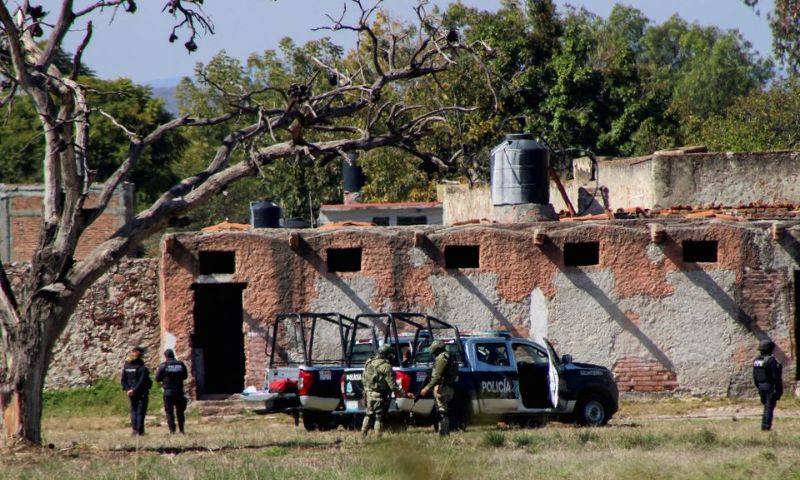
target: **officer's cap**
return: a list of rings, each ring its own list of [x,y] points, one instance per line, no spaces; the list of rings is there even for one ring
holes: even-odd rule
[[[173,359],[175,358],[175,354],[173,350],[168,348],[164,351],[164,355],[166,358]]]
[[[772,353],[775,347],[775,343],[768,339],[765,339],[760,342],[758,349],[761,353],[768,353],[766,354]]]
[[[145,352],[145,348],[142,346],[136,346],[132,348],[132,351],[136,352],[140,354],[144,354]]]
[[[388,356],[394,353],[394,350],[391,345],[387,344],[383,344],[378,350],[378,353],[383,356]]]
[[[437,351],[445,348],[444,344],[440,341],[438,340],[434,340],[431,344],[428,349],[428,352],[433,353]]]

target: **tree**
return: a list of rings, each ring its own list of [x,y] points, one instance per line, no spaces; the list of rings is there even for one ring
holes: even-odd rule
[[[773,49],[778,59],[794,74],[800,73],[800,0],[775,0],[774,9],[768,16],[773,36]],[[759,0],[743,0],[748,6],[757,7]]]
[[[86,85],[80,81],[81,54],[91,39],[91,22],[86,22],[85,37],[74,54],[71,71],[61,68],[54,60],[67,31],[78,26],[90,14],[105,9],[136,11],[135,0],[105,0],[76,11],[73,0],[62,0],[57,10],[48,14],[39,6],[25,4],[12,11],[9,0],[0,4],[0,73],[5,86],[2,105],[12,101],[20,90],[31,99],[45,142],[42,164],[45,192],[39,245],[17,297],[0,268],[0,422],[4,444],[41,441],[42,390],[51,350],[87,288],[144,239],[160,231],[236,181],[251,176],[278,161],[306,157],[321,166],[354,151],[396,146],[419,157],[422,167],[432,170],[447,167],[447,161],[418,147],[420,141],[451,113],[466,110],[453,104],[430,111],[406,104],[388,94],[399,85],[417,82],[446,71],[458,61],[478,60],[477,52],[444,29],[420,6],[416,11],[423,28],[419,30],[410,56],[397,56],[396,46],[408,40],[403,33],[378,32],[369,25],[377,7],[365,8],[360,0],[352,0],[358,19],[351,25],[335,19],[329,29],[357,32],[362,53],[357,69],[341,69],[314,58],[305,73],[285,87],[266,82],[260,90],[233,88],[226,84],[213,86],[224,99],[225,111],[208,115],[186,114],[145,131],[132,131],[108,112],[100,112],[93,104]],[[146,152],[172,132],[227,125],[227,130],[215,140],[214,151],[199,168],[172,186],[81,261],[74,259],[75,247],[81,235],[103,211],[117,186],[131,176]],[[95,208],[85,208],[89,186],[96,179],[90,124],[100,115],[106,117],[127,137],[127,148],[116,154],[116,168],[102,184]],[[195,51],[197,34],[211,26],[198,7],[202,0],[168,0],[163,10],[177,19],[169,39],[172,43],[185,34],[184,48]],[[276,99],[260,98],[271,91]]]
[[[702,129],[696,134],[695,141],[717,151],[748,151],[793,150],[800,149],[800,79],[791,79],[771,85],[768,90],[758,90],[737,99],[735,103],[722,114],[711,118],[704,124]]]

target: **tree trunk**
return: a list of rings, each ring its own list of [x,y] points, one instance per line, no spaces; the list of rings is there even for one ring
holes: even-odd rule
[[[6,368],[0,378],[0,430],[2,434],[0,446],[9,447],[21,444],[40,445],[41,439],[42,402],[44,382],[52,348],[58,335],[66,322],[59,318],[59,305],[41,298],[32,304],[18,324],[12,327],[10,334],[11,342],[4,343],[10,348],[4,352],[0,352],[0,356]]]

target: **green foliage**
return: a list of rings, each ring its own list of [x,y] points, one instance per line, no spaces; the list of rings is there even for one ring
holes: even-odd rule
[[[489,431],[484,434],[483,439],[484,444],[490,447],[498,448],[504,446],[506,441],[506,437],[503,433],[495,431]]]
[[[44,141],[39,120],[28,97],[19,94],[12,103],[12,113],[0,126],[0,177],[6,183],[39,183],[43,181],[42,170],[44,151]],[[81,82],[88,86],[88,102],[111,116],[134,133],[143,134],[168,121],[173,117],[165,110],[162,100],[154,98],[149,87],[139,86],[126,79],[106,81],[90,77],[81,77]],[[139,206],[145,206],[178,180],[168,166],[186,146],[186,141],[179,133],[170,133],[143,153],[129,180],[135,184]],[[90,145],[88,162],[91,168],[97,171],[97,181],[103,181],[117,168],[127,155],[129,145],[128,136],[108,118],[96,110],[91,114]]]
[[[117,415],[124,417],[129,411],[129,401],[119,382],[111,379],[99,379],[91,386],[65,389],[45,390],[43,397],[43,411],[45,417],[72,417]],[[163,407],[163,391],[159,383],[154,383],[150,393],[148,411],[161,411]]]
[[[707,121],[693,138],[693,143],[704,144],[713,150],[724,151],[754,151],[800,149],[800,80],[795,79],[774,84],[769,89],[754,91],[748,95],[738,98],[734,104],[722,114],[714,116]]]

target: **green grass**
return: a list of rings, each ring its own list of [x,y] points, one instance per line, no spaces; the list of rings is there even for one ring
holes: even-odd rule
[[[752,416],[709,418],[664,418],[647,413],[623,415],[605,428],[579,428],[554,422],[543,428],[499,430],[496,426],[476,426],[442,439],[429,428],[414,428],[363,441],[356,431],[307,432],[301,427],[295,428],[287,416],[193,417],[187,421],[187,436],[169,436],[160,412],[151,407],[146,437],[129,437],[126,399],[114,382],[101,382],[89,389],[57,392],[48,397],[49,410],[43,424],[44,443],[54,448],[0,453],[0,478],[116,479],[137,477],[143,479],[428,479],[503,479],[524,477],[561,479],[590,478],[594,480],[640,478],[662,480],[685,479],[800,479],[800,411],[779,406],[774,432],[760,432],[760,419]],[[672,401],[666,407],[653,403],[656,411],[696,408],[694,400],[685,408]],[[756,403],[743,401],[737,404],[752,410]],[[72,417],[65,412],[85,408]]]
[[[129,399],[122,390],[119,382],[109,379],[100,379],[93,386],[67,389],[45,390],[43,397],[43,413],[45,417],[70,417],[116,415],[125,415],[129,410]],[[156,383],[150,391],[148,412],[163,410],[163,391],[160,385]]]

